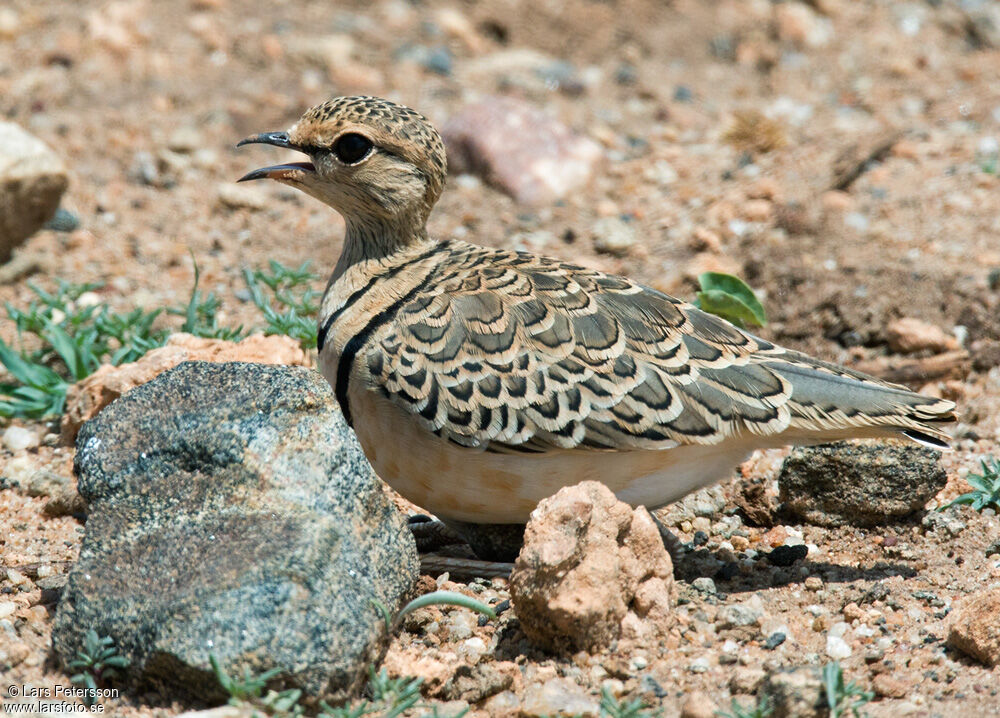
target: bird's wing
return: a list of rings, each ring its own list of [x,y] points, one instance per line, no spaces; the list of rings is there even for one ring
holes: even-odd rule
[[[786,433],[836,436],[851,428],[876,427],[912,432],[932,441],[942,434],[924,423],[950,419],[954,405],[772,345],[690,305],[617,276],[527,254],[459,245],[368,345],[365,357],[372,386],[409,412],[429,430],[458,444],[498,451],[664,449],[683,444],[715,444],[740,433],[764,436]]]

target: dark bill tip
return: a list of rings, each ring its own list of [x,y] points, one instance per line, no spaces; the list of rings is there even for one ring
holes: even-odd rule
[[[236,147],[240,147],[248,144],[267,144],[275,146],[293,149],[297,149],[290,141],[289,136],[287,132],[264,132],[246,138],[237,143]]]
[[[267,167],[251,171],[236,181],[241,182],[263,179],[284,180],[294,179],[303,177],[304,173],[310,173],[315,172],[315,167],[309,162],[299,162]]]

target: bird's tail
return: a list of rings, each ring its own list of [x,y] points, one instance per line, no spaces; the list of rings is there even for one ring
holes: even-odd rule
[[[788,404],[791,417],[786,435],[797,440],[822,441],[854,437],[904,435],[920,443],[939,449],[948,449],[948,435],[938,425],[956,420],[955,402],[915,393],[902,386],[882,381],[874,377],[821,361],[797,352],[787,351],[761,362],[771,370],[785,378],[793,388]]]

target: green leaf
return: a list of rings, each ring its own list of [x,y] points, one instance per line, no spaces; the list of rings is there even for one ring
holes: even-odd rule
[[[742,325],[751,324],[762,326],[766,325],[766,312],[751,288],[739,278],[728,274],[713,272],[706,272],[697,277],[702,291],[697,294],[696,305],[703,310]]]
[[[408,603],[397,615],[398,619],[419,608],[432,605],[452,605],[470,609],[487,616],[493,621],[497,618],[496,613],[487,605],[463,594],[449,591],[435,591],[419,597]]]

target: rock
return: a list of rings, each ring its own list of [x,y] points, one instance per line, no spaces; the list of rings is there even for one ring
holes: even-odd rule
[[[534,205],[549,204],[582,186],[589,180],[595,163],[601,154],[599,146],[590,139],[576,135],[570,129],[532,105],[520,100],[504,97],[489,97],[462,110],[444,125],[443,133],[447,146],[449,164],[452,172],[477,174],[521,203]]]
[[[1000,588],[991,588],[975,594],[962,600],[952,613],[948,639],[948,645],[990,667],[1000,665]]]
[[[786,567],[790,566],[799,560],[805,559],[808,554],[808,549],[805,545],[799,544],[797,545],[787,545],[779,546],[764,556],[767,562],[773,566]]]
[[[827,636],[825,649],[826,655],[835,660],[840,660],[848,658],[852,654],[852,650],[845,640],[840,636],[831,634]]]
[[[783,510],[810,523],[831,526],[846,524],[863,527],[882,525],[901,519],[921,510],[928,501],[945,486],[947,475],[939,463],[940,452],[923,446],[876,443],[855,444],[840,442],[821,446],[795,448],[783,463],[778,480]]]
[[[268,197],[260,190],[231,183],[220,183],[217,188],[217,199],[221,206],[232,209],[264,210],[268,204]]]
[[[30,654],[30,649],[27,644],[20,642],[9,642],[0,648],[0,668],[7,670],[21,664]]]
[[[725,606],[720,610],[718,622],[721,628],[736,627],[742,627],[758,625],[763,617],[763,610],[759,607],[754,606],[747,604],[735,604]]]
[[[700,691],[695,691],[688,695],[683,704],[681,710],[680,718],[714,718],[717,716],[715,703],[704,693]]]
[[[804,666],[780,669],[767,675],[760,689],[760,694],[769,696],[774,704],[771,718],[822,718],[828,715],[824,690],[818,672],[812,668]]]
[[[691,584],[694,589],[702,593],[709,595],[715,595],[717,592],[717,588],[713,579],[709,577],[699,577],[694,579]]]
[[[783,3],[776,6],[774,10],[777,33],[780,39],[791,43],[799,47],[812,48],[822,47],[829,43],[832,36],[832,23],[827,19],[821,17],[807,5],[799,3]]]
[[[5,448],[12,452],[16,452],[39,446],[40,442],[37,432],[32,431],[26,428],[18,426],[9,426],[3,433],[2,438],[2,442]]]
[[[169,137],[167,144],[168,149],[174,152],[185,154],[189,154],[194,152],[204,146],[204,139],[201,133],[197,128],[190,126],[183,126],[174,130]]]
[[[872,686],[876,695],[883,697],[900,699],[906,697],[909,693],[912,686],[905,681],[889,673],[881,673],[874,676],[872,680]]]
[[[277,682],[329,700],[344,699],[364,681],[368,665],[378,662],[386,640],[385,622],[369,601],[376,600],[393,613],[417,580],[418,564],[412,537],[368,465],[353,433],[344,422],[327,382],[313,370],[240,363],[185,362],[124,396],[80,430],[75,463],[80,492],[91,507],[79,559],[71,569],[53,625],[53,647],[64,662],[74,657],[89,627],[111,638],[130,662],[129,683],[156,686],[208,701],[222,697],[208,661],[213,653],[230,676],[278,669]]]
[[[443,687],[440,694],[443,699],[448,700],[460,699],[472,703],[476,703],[508,689],[514,684],[514,674],[510,671],[498,671],[494,663],[481,663],[473,666],[465,664],[461,665]],[[514,671],[520,670],[514,666]]]
[[[729,682],[730,691],[735,694],[755,694],[765,679],[766,675],[765,671],[759,668],[749,667],[737,667]]]
[[[663,632],[671,622],[673,578],[671,561],[656,526],[645,508],[634,509],[617,499],[605,485],[590,481],[564,488],[534,509],[525,531],[524,544],[510,578],[511,599],[524,632],[534,643],[553,650],[570,648],[594,651],[609,645],[613,640]]]
[[[40,140],[29,134],[16,124],[0,121],[0,263],[8,261],[13,249],[39,229],[52,217],[68,184],[67,170],[61,158]]]
[[[597,251],[618,256],[626,254],[636,241],[636,231],[632,224],[619,217],[614,216],[598,219],[593,226],[594,246]]]
[[[568,715],[585,717],[599,715],[599,703],[581,687],[568,678],[552,678],[544,683],[528,685],[525,689],[521,707],[521,715],[525,717]]]
[[[959,342],[954,336],[950,336],[937,326],[915,318],[901,318],[890,323],[887,328],[888,345],[893,352],[905,354],[928,350],[936,354],[961,349]]]
[[[74,231],[80,227],[80,220],[78,216],[70,211],[60,207],[55,212],[51,219],[45,224],[45,228],[58,232],[69,233]]]
[[[31,474],[30,478],[27,483],[26,490],[27,495],[34,497],[50,497],[58,495],[66,487],[71,486],[72,482],[71,477],[44,469],[39,469]]]
[[[86,503],[77,490],[75,485],[67,484],[60,486],[50,493],[49,498],[42,510],[45,515],[51,517],[67,516],[86,513],[87,509]]]
[[[298,342],[286,336],[252,335],[239,342],[195,337],[189,334],[179,333],[171,336],[164,347],[150,351],[135,362],[117,366],[103,365],[94,373],[71,387],[67,394],[66,409],[61,421],[62,439],[69,444],[74,440],[82,424],[97,415],[103,408],[122,395],[184,361],[228,362],[239,361],[267,364],[292,365],[305,365],[307,361],[305,353]]]

